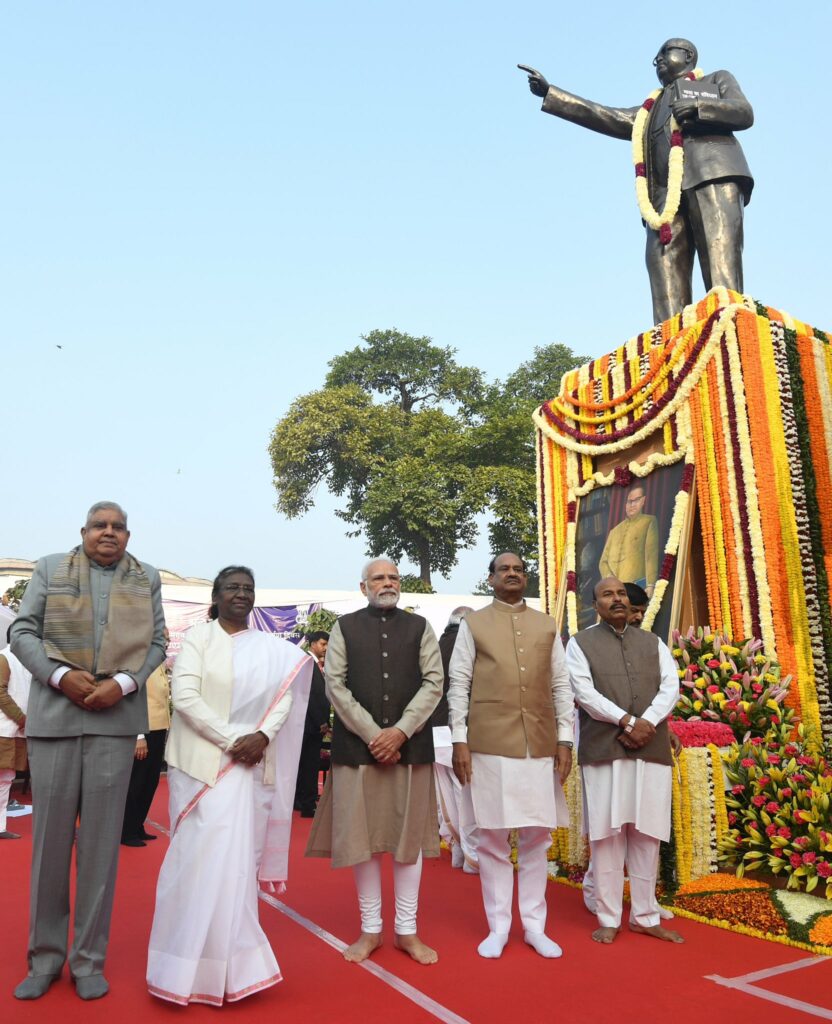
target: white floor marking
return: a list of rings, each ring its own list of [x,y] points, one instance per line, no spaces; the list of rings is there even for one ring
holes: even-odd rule
[[[445,1024],[470,1024],[467,1020],[454,1013],[400,978],[369,960],[356,965],[363,968]],[[341,953],[347,948],[347,944],[271,895],[260,891],[259,898],[268,905],[277,910]],[[147,823],[165,835],[170,836],[169,829],[149,819]]]
[[[811,957],[732,978],[727,978],[717,975],[706,976],[706,980],[710,980],[721,986],[744,992],[749,995],[769,1001],[778,1005],[791,1008],[821,1019],[832,1020],[832,1009],[813,1004],[758,987],[755,983],[779,975],[829,962],[830,957]]]
[[[390,972],[368,959],[356,965],[366,970],[445,1024],[470,1024],[466,1020]],[[271,895],[261,891],[259,895],[261,900],[279,911],[320,939],[341,953],[347,948],[347,944]]]

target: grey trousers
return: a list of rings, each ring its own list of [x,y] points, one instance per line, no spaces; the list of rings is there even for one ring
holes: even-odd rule
[[[76,855],[76,889],[73,944],[68,956],[72,976],[79,977],[102,973],[108,941],[124,809],[135,748],[135,736],[88,735],[64,738],[27,738],[33,805],[33,850],[30,897],[29,975],[58,974],[67,958],[71,860],[77,817],[79,820]]]

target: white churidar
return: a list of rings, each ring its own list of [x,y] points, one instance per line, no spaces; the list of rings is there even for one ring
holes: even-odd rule
[[[361,919],[361,932],[371,934],[379,934],[382,930],[381,854],[375,854],[368,860],[353,866]],[[414,864],[405,864],[393,861],[395,908],[395,933],[399,935],[415,935],[417,931],[416,922],[422,865],[421,852]]]
[[[435,758],[434,771],[439,807],[439,835],[451,848],[453,867],[463,867],[470,873],[476,873],[478,861],[477,851],[478,831],[472,812],[466,817],[466,804],[463,797],[463,788],[454,774],[452,766],[452,745],[450,728],[446,726],[433,727]]]

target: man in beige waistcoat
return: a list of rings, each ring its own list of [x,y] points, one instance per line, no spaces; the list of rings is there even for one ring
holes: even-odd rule
[[[579,751],[595,887],[596,914],[599,926],[591,935],[598,943],[611,944],[620,930],[625,863],[629,877],[631,899],[630,930],[674,942],[683,942],[682,936],[661,926],[655,891],[660,841],[670,837],[672,775],[667,720],[678,701],[679,685],[676,665],[666,645],[653,633],[628,625],[630,607],[625,584],[611,576],[596,584],[594,604],[601,622],[572,636],[567,646],[566,657],[580,720]]]
[[[545,934],[546,912],[547,853],[553,828],[569,823],[562,788],[572,764],[573,703],[563,649],[554,619],[528,607],[523,599],[527,583],[525,562],[514,553],[503,553],[491,561],[488,580],[494,592],[494,603],[465,617],[461,624],[449,668],[450,686],[448,693],[454,769],[471,802],[480,837],[478,851],[483,901],[490,933],[477,949],[483,958],[500,958],[510,931],[514,872],[510,857],[509,831],[518,829],[518,900],[525,942],[547,959],[561,956],[562,948]]]

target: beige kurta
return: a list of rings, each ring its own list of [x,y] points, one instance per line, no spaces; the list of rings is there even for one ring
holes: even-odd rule
[[[439,842],[436,799],[432,764],[410,765],[370,765],[352,766],[333,764],[315,815],[306,851],[307,856],[331,857],[333,867],[344,867],[367,861],[375,853],[391,853],[399,863],[415,863],[421,851],[423,856],[439,856]],[[364,708],[358,705],[345,684],[347,669],[346,646],[337,622],[330,635],[326,661],[326,690],[337,714],[346,727],[369,742],[381,729]],[[416,731],[410,724],[415,720],[424,728],[441,696],[443,675],[438,645],[430,625],[426,624],[419,655],[420,671],[425,682],[408,706],[402,719],[393,724],[409,737]]]
[[[7,648],[0,657],[0,716],[3,720],[3,733],[0,737],[0,770],[24,771],[28,767],[26,743],[20,724],[25,718],[25,707],[20,707],[10,693],[10,682],[13,669],[19,684],[26,680],[23,696],[18,693],[18,698],[25,703],[24,698],[28,693],[28,673]]]

